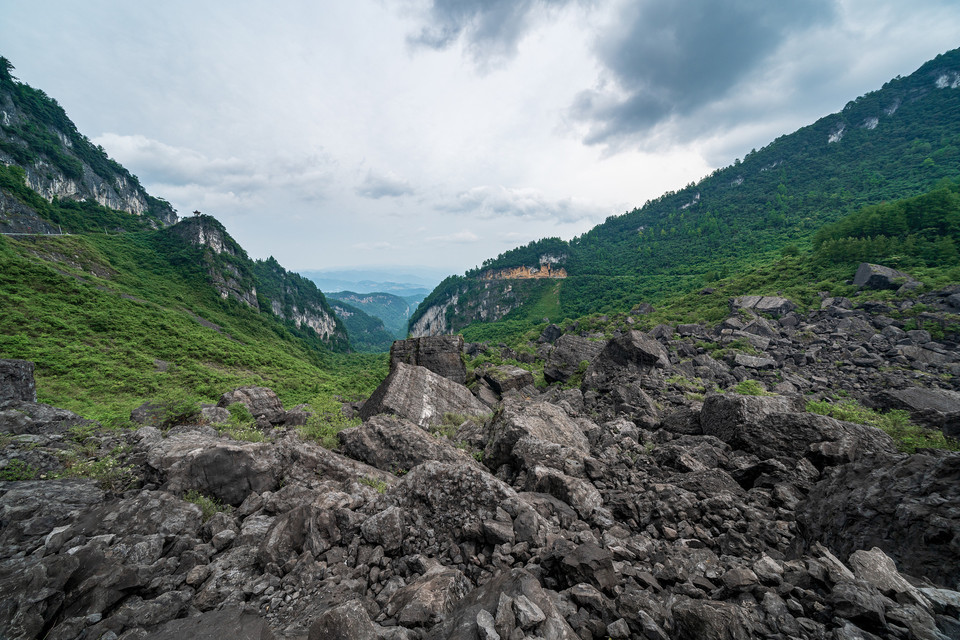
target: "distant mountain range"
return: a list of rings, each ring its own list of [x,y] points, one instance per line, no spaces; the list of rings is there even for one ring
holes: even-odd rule
[[[353,269],[305,270],[299,272],[314,282],[322,291],[348,291],[360,293],[385,292],[400,296],[425,296],[450,272],[434,268],[402,266],[395,267],[381,266]]]

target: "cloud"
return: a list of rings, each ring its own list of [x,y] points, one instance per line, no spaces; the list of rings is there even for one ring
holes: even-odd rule
[[[467,213],[487,218],[514,217],[534,220],[547,220],[564,223],[576,222],[584,219],[593,220],[609,215],[609,207],[599,205],[577,198],[550,198],[537,189],[527,188],[509,188],[501,186],[478,186],[462,192],[456,196],[453,202],[439,206],[441,210],[454,213]]]
[[[480,241],[481,237],[468,230],[463,230],[454,233],[438,236],[431,236],[424,239],[428,242],[439,244],[465,244],[474,243]]]
[[[401,178],[392,172],[382,174],[374,173],[371,169],[367,174],[363,182],[356,188],[356,193],[361,196],[373,199],[377,199],[385,197],[398,197],[413,194],[415,191],[411,186],[407,180]]]
[[[194,202],[198,197],[225,204],[260,203],[260,196],[265,190],[282,189],[294,192],[299,200],[310,202],[323,199],[331,180],[331,160],[322,153],[297,157],[278,155],[270,157],[258,156],[253,158],[227,157],[210,157],[190,148],[173,146],[142,135],[124,135],[106,133],[92,140],[107,150],[109,154],[138,175],[144,183],[164,192],[169,199],[174,200],[177,194],[190,195]]]
[[[391,249],[393,246],[390,242],[382,241],[374,241],[372,242],[361,242],[350,245],[352,248],[364,251],[376,251]]]
[[[613,146],[675,120],[688,117],[724,98],[754,71],[766,64],[789,36],[830,22],[835,16],[835,0],[812,0],[796,3],[735,0],[728,2],[696,0],[680,3],[670,0],[650,0],[640,3],[626,3],[621,10],[619,26],[611,28],[599,36],[594,49],[605,71],[595,87],[579,93],[570,111],[575,119],[587,124],[584,143]]]
[[[478,65],[485,66],[489,63],[514,57],[519,43],[527,32],[546,17],[550,10],[570,4],[575,0],[432,0],[424,17],[428,24],[421,29],[419,33],[408,37],[410,43],[440,50],[449,48],[459,41],[463,41],[467,51]]]

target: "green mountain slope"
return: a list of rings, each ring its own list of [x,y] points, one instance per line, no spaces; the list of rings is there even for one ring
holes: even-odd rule
[[[22,167],[27,186],[48,199],[56,198],[79,202],[87,200],[112,209],[136,215],[155,227],[174,223],[178,217],[169,203],[146,193],[138,179],[77,130],[60,105],[42,91],[17,81],[12,74],[13,66],[6,58],[0,57],[0,108],[4,115],[0,128],[0,163]],[[0,231],[44,231],[42,224],[37,228],[30,228],[30,217],[15,217],[17,224],[10,228],[10,215],[7,221],[0,220]]]
[[[358,293],[350,291],[339,291],[326,294],[330,300],[337,300],[361,310],[367,314],[380,319],[387,330],[397,339],[407,338],[407,324],[411,314],[422,299],[422,295],[400,296],[384,292],[366,293]]]
[[[787,245],[806,246],[821,226],[865,205],[919,194],[960,173],[960,49],[937,56],[908,77],[891,80],[883,88],[852,101],[841,111],[779,139],[678,192],[670,192],[627,213],[613,217],[570,242],[550,238],[505,253],[464,276],[448,278],[432,292],[411,317],[412,328],[425,317],[444,315],[443,331],[455,331],[481,320],[481,314],[463,313],[487,286],[479,277],[493,269],[538,265],[542,256],[561,257],[559,263],[568,272],[559,292],[559,317],[574,317],[596,312],[628,309],[642,301],[656,302],[668,294],[690,290],[774,255]],[[487,309],[486,320],[503,318]],[[536,294],[519,305],[536,304]],[[506,311],[517,315],[516,306],[507,306]]]
[[[381,319],[368,314],[361,309],[330,297],[330,303],[338,319],[343,322],[350,337],[350,344],[353,349],[362,353],[381,353],[389,351],[395,337],[385,327]]]
[[[178,404],[216,401],[223,392],[242,385],[265,385],[274,388],[287,406],[309,401],[318,411],[339,413],[339,398],[355,400],[370,393],[386,373],[385,357],[350,354],[347,331],[314,283],[286,270],[275,260],[253,261],[215,218],[199,215],[178,221],[175,212],[163,201],[150,197],[131,174],[83,137],[56,102],[42,92],[13,80],[10,63],[0,58],[0,106],[6,115],[0,137],[0,358],[22,358],[36,362],[39,399],[114,424],[124,424],[132,409],[147,400]]]

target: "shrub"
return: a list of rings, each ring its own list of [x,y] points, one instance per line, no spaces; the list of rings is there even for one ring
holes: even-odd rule
[[[198,505],[202,511],[202,521],[205,523],[217,513],[221,512],[230,513],[234,508],[230,505],[224,505],[217,499],[206,496],[195,490],[190,490],[184,495],[183,499],[188,502]]]
[[[938,430],[927,429],[911,422],[908,412],[901,410],[893,410],[883,413],[864,407],[855,400],[849,399],[834,403],[827,401],[809,401],[805,407],[808,412],[829,416],[837,419],[871,426],[881,429],[893,438],[900,450],[906,453],[914,453],[921,448],[930,448],[960,451],[960,442],[946,436]]]

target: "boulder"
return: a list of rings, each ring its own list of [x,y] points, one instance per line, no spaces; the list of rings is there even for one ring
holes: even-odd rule
[[[603,591],[611,592],[618,582],[611,552],[592,542],[587,542],[579,545],[560,537],[553,544],[545,556],[543,562],[544,568],[557,582],[561,588],[572,587],[580,583],[589,583]]]
[[[201,431],[187,431],[154,441],[145,453],[148,467],[156,472],[168,491],[179,493],[194,490],[227,504],[239,506],[250,493],[274,490],[279,486],[280,467],[277,456],[277,450],[268,443],[244,443],[221,439],[212,434]]]
[[[893,440],[885,433],[873,427],[841,421],[825,416],[800,412],[802,401],[795,398],[779,396],[741,396],[736,394],[708,395],[701,412],[701,426],[705,435],[713,435],[736,449],[756,455],[762,459],[785,457],[793,459],[808,458],[820,466],[845,463],[865,457],[897,455],[897,449]]]
[[[400,625],[408,627],[429,627],[438,623],[473,586],[460,570],[437,565],[415,580],[392,595],[386,605],[385,612],[388,616],[395,617]]]
[[[565,382],[578,371],[582,373],[603,349],[605,343],[570,334],[563,334],[554,341],[554,348],[549,352],[544,365],[544,376],[548,383],[559,382]]]
[[[235,403],[240,403],[244,404],[261,427],[266,427],[283,423],[285,418],[285,412],[278,396],[271,389],[264,387],[242,387],[224,394],[217,403],[218,407],[226,408]]]
[[[653,368],[667,368],[670,363],[667,351],[658,341],[636,330],[631,330],[622,336],[608,340],[593,366],[598,369],[614,368],[640,372]]]
[[[440,335],[438,336],[427,336],[395,341],[390,350],[390,366],[391,370],[399,363],[423,367],[441,376],[460,384],[466,384],[466,368],[461,356],[464,348],[463,336],[457,335]]]
[[[430,461],[414,468],[388,493],[407,513],[419,513],[425,522],[429,522],[437,537],[449,536],[457,540],[483,537],[483,521],[496,520],[501,510],[510,517],[517,542],[541,540],[549,526],[511,487],[488,473],[472,465],[443,463]]]
[[[371,418],[359,426],[342,430],[337,434],[341,452],[350,457],[389,472],[405,471],[429,460],[456,463],[476,464],[474,459],[461,450],[454,447],[446,440],[432,435],[408,420],[387,415],[378,415]]]
[[[796,308],[796,305],[788,299],[774,296],[763,296],[749,295],[747,296],[742,296],[732,299],[730,305],[732,311],[736,311],[740,309],[745,309],[767,314],[775,318],[778,318],[785,315]]]
[[[867,263],[861,263],[854,277],[853,284],[859,286],[871,289],[898,289],[905,284],[910,283],[919,284],[916,280],[906,273],[880,265]]]
[[[377,627],[372,621],[360,602],[354,600],[334,607],[324,612],[310,627],[307,640],[378,640]]]
[[[955,558],[960,537],[960,453],[935,452],[901,457],[881,465],[872,460],[862,460],[828,470],[796,510],[804,539],[811,543],[820,541],[842,557],[861,549],[879,548],[894,561],[903,573],[919,577],[924,576],[952,589],[960,583],[960,564],[944,559]]]
[[[514,390],[518,390],[528,386],[533,386],[534,382],[533,376],[531,372],[519,367],[511,365],[500,365],[484,371],[483,378],[498,395],[502,396],[509,391]]]
[[[872,397],[874,405],[883,409],[900,409],[909,411],[914,419],[925,424],[943,429],[946,434],[953,437],[960,437],[960,392],[944,389],[917,387],[909,387],[904,389],[887,389],[879,392]]]
[[[36,402],[36,389],[34,377],[34,363],[26,360],[10,359],[0,359],[0,406],[11,400],[16,401]]]
[[[555,467],[564,470],[570,460],[582,461],[589,453],[589,442],[580,425],[557,406],[546,402],[517,402],[507,402],[489,427],[488,441],[484,454],[484,463],[494,469],[504,464],[511,464],[516,468],[524,468],[537,464]]]
[[[408,365],[398,362],[387,377],[366,402],[360,412],[361,419],[366,420],[377,414],[392,414],[409,420],[422,427],[439,425],[443,422],[445,414],[449,413],[467,416],[487,415],[490,410],[465,387],[420,366]]]

